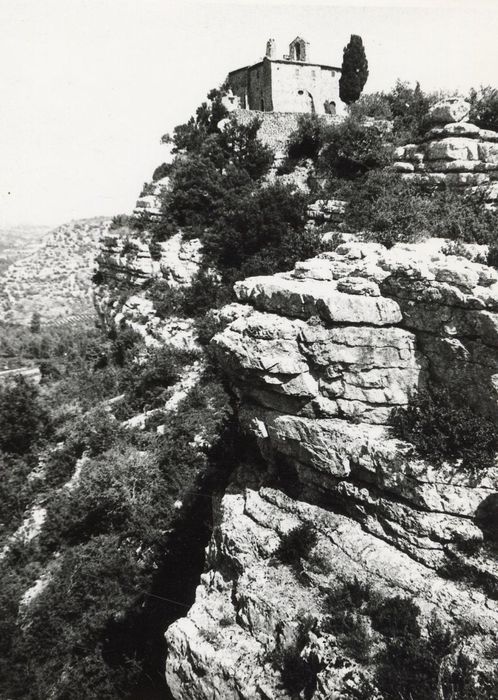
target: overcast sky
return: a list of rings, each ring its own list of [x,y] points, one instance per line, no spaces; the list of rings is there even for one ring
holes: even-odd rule
[[[389,89],[398,77],[408,81],[420,81],[423,89],[468,89],[471,85],[498,84],[498,0],[460,0],[308,1],[225,2],[173,0],[0,0],[0,226],[18,223],[57,224],[69,219],[131,211],[143,182],[165,157],[159,137],[190,116],[210,88],[220,84],[229,70],[254,62],[263,55],[267,38],[275,37],[279,56],[287,52],[288,44],[298,33],[310,41],[312,61],[341,65],[343,48],[352,32],[363,36],[371,74],[365,90]]]

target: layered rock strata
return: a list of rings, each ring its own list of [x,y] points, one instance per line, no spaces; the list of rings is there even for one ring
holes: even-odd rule
[[[494,202],[498,194],[498,133],[480,128],[468,122],[453,122],[448,124],[431,128],[418,143],[406,145],[398,148],[395,154],[396,160],[392,169],[402,174],[403,179],[431,186],[440,186],[444,185],[461,189],[478,187],[485,192],[488,200]]]
[[[316,623],[301,656],[314,652],[322,662],[314,698],[347,698],[373,670],[370,661],[359,662],[323,624],[325,592],[341,583],[359,580],[384,596],[398,595],[415,599],[426,622],[434,611],[453,630],[462,625],[472,631],[462,643],[477,652],[481,663],[496,642],[498,615],[498,569],[496,559],[474,518],[481,504],[498,491],[498,469],[494,466],[475,475],[450,462],[438,468],[416,457],[412,446],[394,438],[388,419],[393,408],[406,406],[412,394],[434,377],[454,387],[466,388],[476,411],[498,419],[498,272],[475,260],[484,251],[469,247],[466,258],[445,253],[452,249],[444,240],[434,239],[420,244],[395,246],[390,250],[373,243],[350,242],[297,265],[292,272],[244,280],[236,285],[237,303],[222,311],[230,325],[212,342],[240,400],[240,423],[257,443],[265,468],[243,470],[217,509],[218,520],[193,608],[168,630],[167,679],[175,699],[225,698],[289,698],[275,660],[275,651],[296,635],[300,618],[311,615]],[[275,556],[283,534],[300,524],[312,522],[318,538],[299,576]],[[371,629],[372,654],[382,642]]]

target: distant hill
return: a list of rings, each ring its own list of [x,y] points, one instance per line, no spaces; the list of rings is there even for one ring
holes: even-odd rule
[[[8,266],[15,262],[21,257],[25,257],[39,247],[43,235],[50,231],[51,227],[47,226],[19,225],[7,226],[0,227],[0,278]]]
[[[95,259],[101,238],[108,230],[111,220],[104,217],[72,221],[42,235],[39,227],[0,230],[0,258],[11,258],[15,261],[2,269],[0,262],[0,321],[25,324],[29,322],[34,312],[40,313],[42,323],[60,322],[93,311],[91,278]],[[23,244],[24,252],[19,250]]]

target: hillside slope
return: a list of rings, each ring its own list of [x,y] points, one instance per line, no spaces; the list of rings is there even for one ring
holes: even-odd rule
[[[101,238],[109,228],[110,219],[99,217],[69,222],[51,231],[44,236],[35,250],[17,260],[4,271],[0,278],[0,321],[25,324],[30,320],[34,312],[38,312],[43,322],[65,319],[69,316],[92,312],[92,286],[91,279],[95,258]]]

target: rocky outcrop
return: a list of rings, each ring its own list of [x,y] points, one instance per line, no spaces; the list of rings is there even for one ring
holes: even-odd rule
[[[184,239],[180,231],[165,241],[154,243],[155,251],[151,252],[152,245],[148,241],[146,236],[141,236],[127,227],[112,230],[102,243],[98,259],[99,270],[104,275],[108,275],[115,280],[126,279],[140,285],[152,278],[163,278],[171,286],[189,285],[193,277],[199,269],[202,257],[201,252],[201,245],[198,239]]]
[[[191,611],[168,630],[167,679],[175,699],[234,698],[288,698],[276,660],[276,651],[295,635],[300,620],[307,615],[316,621],[300,656],[313,653],[321,659],[314,698],[347,698],[373,670],[370,662],[360,662],[323,623],[325,591],[342,583],[358,580],[384,597],[397,594],[415,599],[426,622],[434,611],[449,628],[472,630],[466,644],[479,652],[480,664],[496,641],[498,566],[475,520],[476,510],[498,490],[497,466],[474,474],[451,462],[437,468],[416,456],[411,445],[395,439],[388,421],[393,408],[406,406],[414,392],[425,386],[430,376],[467,392],[476,412],[497,418],[498,272],[478,261],[481,250],[468,246],[466,257],[451,255],[451,247],[442,238],[386,249],[378,244],[351,241],[296,266],[292,272],[244,280],[236,285],[237,302],[223,311],[229,326],[213,340],[214,349],[240,400],[240,424],[256,442],[264,466],[246,465],[217,509],[217,524],[208,553],[207,567]],[[274,556],[285,532],[303,523],[312,523],[318,538],[299,575]],[[372,653],[383,641],[369,628]]]
[[[164,194],[168,189],[170,184],[170,180],[167,176],[158,180],[145,183],[141,193],[137,201],[133,212],[134,216],[141,218],[144,217],[152,221],[159,220],[161,216],[162,198]]]
[[[464,119],[468,114],[468,104],[457,100],[453,102],[438,103],[428,117],[431,124],[436,124],[416,143],[399,147],[395,152],[396,161],[393,166],[394,171],[401,173],[404,179],[430,186],[438,186],[447,185],[458,189],[477,188],[484,192],[489,202],[494,202],[498,195],[498,133],[480,128],[471,123],[456,118],[462,115]],[[441,119],[445,119],[448,123],[441,124]]]

